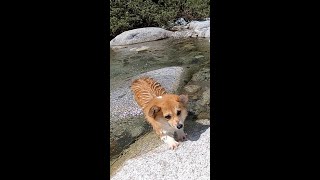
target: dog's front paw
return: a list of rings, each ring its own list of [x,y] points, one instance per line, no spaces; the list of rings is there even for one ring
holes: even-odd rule
[[[169,145],[170,149],[174,150],[179,146],[179,142],[178,142],[174,140],[167,143]]]
[[[174,150],[175,149],[178,147],[179,143],[178,142],[174,140],[175,139],[169,136],[162,136],[161,138],[165,143],[169,145],[170,149]]]

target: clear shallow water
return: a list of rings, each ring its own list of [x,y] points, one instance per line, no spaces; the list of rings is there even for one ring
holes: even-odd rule
[[[210,47],[208,39],[203,39],[189,38],[187,39],[168,39],[137,44],[133,45],[129,45],[124,48],[119,49],[111,50],[110,57],[110,69],[111,89],[117,87],[117,82],[125,80],[130,79],[134,76],[150,71],[166,67],[175,66],[180,66],[185,68],[189,68],[197,70],[202,67],[206,66],[210,67]],[[133,48],[139,48],[143,46],[149,47],[147,50],[138,52],[129,50]]]

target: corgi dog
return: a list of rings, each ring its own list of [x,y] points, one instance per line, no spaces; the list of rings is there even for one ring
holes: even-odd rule
[[[142,109],[146,119],[151,125],[155,131],[162,141],[169,145],[170,149],[176,149],[180,142],[176,142],[185,140],[187,135],[184,131],[184,122],[188,114],[187,110],[188,96],[186,95],[179,95],[171,94],[167,93],[163,87],[157,82],[153,79],[149,77],[143,77],[138,79],[137,79],[132,82],[131,89],[134,95],[134,99],[141,108]],[[177,141],[176,141],[174,137],[175,133],[177,137]]]

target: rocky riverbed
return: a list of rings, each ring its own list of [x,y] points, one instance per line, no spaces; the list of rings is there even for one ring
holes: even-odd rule
[[[173,38],[167,38],[160,40],[113,46],[111,46],[110,64],[111,68],[110,81],[110,145],[111,171],[112,179],[126,179],[131,178],[126,175],[130,170],[132,176],[134,173],[139,174],[139,169],[149,166],[153,166],[153,163],[160,162],[160,168],[166,168],[164,164],[180,159],[178,164],[170,169],[178,168],[179,163],[182,165],[197,171],[197,167],[206,171],[198,173],[198,176],[207,179],[210,173],[205,170],[209,167],[210,163],[207,159],[209,155],[210,109],[210,47],[208,38],[183,38],[181,37],[177,39]],[[174,152],[167,152],[167,148],[154,133],[150,125],[145,121],[141,110],[133,99],[133,95],[130,89],[130,85],[133,80],[144,75],[152,77],[158,81],[169,92],[179,94],[187,94],[189,97],[188,117],[185,123],[185,129],[188,134],[188,140],[182,143],[180,149]],[[197,145],[204,149],[196,169],[187,163],[193,159],[180,160],[186,153],[191,157],[196,157],[196,154],[191,155]],[[169,174],[161,174],[147,173],[139,179],[153,179],[159,176],[169,179]],[[197,24],[199,29],[203,29],[207,28],[206,22],[201,25]],[[190,23],[184,26],[191,26],[191,28],[196,29],[196,24]],[[178,175],[190,179],[181,172]],[[160,158],[168,156],[168,158]],[[160,155],[164,153],[167,155]],[[170,159],[171,156],[175,157]]]
[[[161,41],[144,43],[137,45],[132,45],[118,50],[112,54],[110,65],[111,65],[110,107],[111,159],[118,156],[122,151],[138,137],[146,132],[150,131],[150,127],[143,118],[142,112],[136,103],[133,99],[133,95],[129,88],[132,81],[140,76],[147,75],[153,77],[163,85],[168,92],[177,93],[184,93],[190,95],[190,113],[205,112],[206,102],[209,96],[205,92],[209,90],[209,81],[208,77],[209,71],[202,69],[206,67],[209,68],[210,61],[209,48],[209,43],[205,39],[201,40],[195,39],[189,39],[171,40],[169,39]],[[148,46],[150,50],[141,52],[129,51],[138,46]],[[186,91],[190,85],[201,87],[197,92],[190,91]],[[207,79],[207,82],[201,80],[202,76]],[[204,104],[197,106],[196,104],[200,103]],[[185,84],[188,87],[184,88]]]
[[[191,37],[196,38],[194,37],[201,38],[210,38],[210,19],[203,21],[192,21],[189,23],[180,23],[180,25],[173,26],[173,27],[168,30],[162,28],[156,27],[148,27],[135,29],[123,32],[110,41],[110,46],[112,47],[123,46],[127,45],[140,43],[147,42],[164,39],[169,38],[186,38]]]

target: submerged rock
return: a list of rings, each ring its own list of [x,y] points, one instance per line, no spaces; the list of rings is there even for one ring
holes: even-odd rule
[[[199,100],[197,95],[197,99],[193,98],[196,96],[191,96],[188,107],[189,112],[193,113],[193,114],[199,118],[203,118],[210,119],[210,90],[205,90],[201,95],[200,99]]]
[[[197,59],[202,58],[206,57],[202,55],[198,55],[194,57]]]
[[[189,104],[188,108],[189,112],[190,112],[199,118],[211,119],[210,118],[210,83],[208,83],[210,80],[210,68],[208,67],[204,67],[197,72],[193,74],[193,75],[190,82],[185,86],[183,90],[189,95]]]
[[[130,51],[138,51],[136,52],[145,51],[147,50],[151,47],[146,46],[142,46],[138,48],[134,47],[136,48],[131,48]]]
[[[210,81],[210,68],[204,67],[206,68],[203,68],[198,72],[194,74],[191,80],[194,81]]]
[[[202,93],[202,97],[200,101],[199,102],[200,105],[203,106],[211,104],[210,103],[210,89],[208,89]]]
[[[191,94],[196,92],[201,89],[201,87],[197,85],[188,85],[184,87],[184,90],[189,93],[191,93]]]

